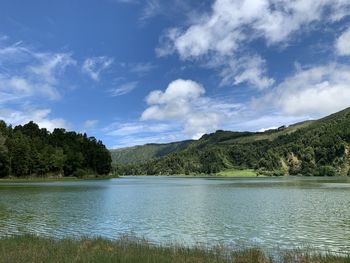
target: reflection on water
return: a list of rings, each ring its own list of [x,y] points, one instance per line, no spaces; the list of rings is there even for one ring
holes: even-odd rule
[[[268,248],[289,248],[299,246],[310,246],[323,249],[350,251],[350,180],[346,178],[323,179],[290,177],[286,178],[190,178],[168,177],[126,177],[126,178],[101,181],[55,182],[37,183],[0,183],[0,236],[28,233],[33,233],[44,236],[64,237],[69,236],[102,236],[108,238],[116,238],[125,234],[143,237],[157,243],[179,243],[189,245],[203,243],[210,246],[218,243],[235,246],[244,245],[257,245]]]

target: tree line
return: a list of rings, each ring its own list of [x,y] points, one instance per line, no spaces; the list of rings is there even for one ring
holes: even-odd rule
[[[0,177],[14,176],[17,177],[38,176],[43,177],[51,175],[56,176],[75,176],[80,177],[88,174],[101,175],[109,174],[111,171],[111,155],[102,142],[93,137],[88,137],[85,133],[83,134],[56,128],[51,132],[44,128],[40,128],[37,124],[32,121],[24,125],[19,125],[13,128],[11,125],[7,125],[4,121],[0,120]]]

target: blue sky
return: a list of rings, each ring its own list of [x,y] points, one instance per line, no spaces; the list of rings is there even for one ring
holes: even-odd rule
[[[350,106],[350,2],[346,0],[297,0],[293,1],[275,0],[233,0],[193,1],[179,0],[172,1],[158,0],[107,0],[47,1],[1,0],[0,5],[0,118],[13,125],[23,124],[32,120],[51,131],[55,126],[86,133],[100,139],[110,148],[122,147],[147,143],[158,143],[195,138],[218,129],[259,131],[308,119],[319,118]]]

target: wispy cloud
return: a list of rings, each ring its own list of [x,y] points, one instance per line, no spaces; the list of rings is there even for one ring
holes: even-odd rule
[[[169,124],[157,123],[148,124],[140,122],[136,122],[118,123],[118,122],[110,125],[104,129],[107,135],[112,136],[124,136],[136,134],[154,133],[163,132],[169,131],[174,128],[173,126]]]
[[[147,74],[148,73],[157,67],[157,66],[152,63],[148,62],[144,63],[141,62],[137,63],[127,64],[130,66],[128,66],[130,70],[131,73],[135,73],[141,75]]]
[[[40,105],[30,106],[35,101],[40,101],[44,105],[46,101],[59,100],[63,89],[61,85],[61,80],[65,72],[69,66],[75,66],[76,62],[72,57],[72,53],[52,52],[43,52],[27,46],[20,41],[9,45],[10,39],[6,37],[0,39],[0,64],[2,71],[0,74],[0,118],[13,125],[23,124],[32,120],[38,123],[40,127],[43,127],[51,130],[56,127],[68,127],[67,123],[64,119],[51,117],[51,109],[46,106],[41,107]]]
[[[157,65],[154,64],[150,62],[122,62],[118,65],[122,68],[128,73],[135,74],[140,77],[145,75],[149,73],[153,70],[157,68]]]
[[[84,62],[82,68],[83,73],[87,74],[89,77],[95,81],[99,81],[101,73],[107,69],[111,66],[114,60],[111,58],[105,56],[101,56],[99,57],[95,57],[87,58]]]
[[[121,96],[129,93],[135,89],[137,87],[138,83],[137,81],[134,81],[126,83],[120,85],[120,86],[115,89],[112,89],[110,92],[111,96],[115,97],[117,96]]]
[[[112,148],[118,148],[144,144],[149,143],[166,143],[184,139],[183,135],[176,125],[171,124],[159,123],[156,122],[146,123],[138,121],[132,122],[120,123],[116,122],[111,124],[103,129],[106,136],[111,137],[114,142]]]
[[[116,2],[126,4],[135,4],[140,2],[137,0],[113,0]]]
[[[85,127],[83,128],[87,130],[95,128],[99,121],[95,119],[93,120],[87,120],[85,121],[83,126]]]
[[[71,53],[61,53],[39,52],[23,45],[21,41],[16,43],[8,45],[1,43],[0,48],[0,63],[4,69],[4,73],[0,73],[0,89],[1,97],[0,102],[21,100],[26,97],[41,96],[46,99],[52,100],[56,100],[60,98],[59,83],[59,78],[68,66],[75,65],[76,61],[72,57]]]

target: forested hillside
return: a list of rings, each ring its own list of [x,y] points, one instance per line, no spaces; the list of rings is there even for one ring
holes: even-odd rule
[[[244,169],[249,168],[258,170],[260,174],[275,175],[301,175],[314,176],[350,175],[349,167],[350,163],[349,155],[350,143],[350,108],[316,121],[309,121],[260,133],[219,131],[212,134],[205,135],[200,139],[191,143],[184,149],[170,154],[160,158],[156,158],[144,163],[127,165],[117,164],[114,168],[117,173],[122,174],[188,174],[205,173],[210,174],[233,168]]]
[[[176,152],[184,149],[193,141],[187,141],[177,142],[165,144],[146,144],[146,145],[130,147],[111,150],[111,154],[113,162],[121,164],[127,164],[145,162],[155,158],[162,157],[174,152]]]
[[[34,176],[46,176],[50,175],[61,176],[83,176],[87,174],[108,174],[111,170],[111,157],[109,152],[101,142],[92,137],[74,132],[68,132],[63,129],[55,129],[52,133],[44,129],[40,129],[38,125],[32,122],[22,126],[20,125],[15,127],[7,126],[4,121],[0,121],[0,177],[13,176],[19,177]]]

